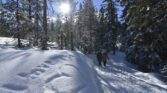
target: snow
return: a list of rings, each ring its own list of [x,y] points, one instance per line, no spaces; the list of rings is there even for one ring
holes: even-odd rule
[[[138,71],[136,66],[131,64],[126,61],[125,60],[125,54],[121,52],[117,52],[116,55],[110,54],[109,55],[110,60],[108,61],[107,66],[108,67],[99,67],[96,60],[95,56],[91,55],[91,58],[94,58],[94,63],[98,66],[95,66],[96,71],[99,82],[100,81],[102,89],[103,89],[103,93],[167,93],[167,85],[163,83],[160,79],[160,75],[156,73],[145,73]]]
[[[3,40],[8,41],[14,41],[6,38],[2,38],[1,37],[0,42],[5,45],[1,45],[0,54],[0,73],[1,71],[0,78],[0,93],[98,93],[94,79],[94,73],[93,75],[90,66],[84,61],[89,59],[81,53],[69,51],[67,50],[54,50],[42,51],[38,49],[18,49],[7,47],[9,48],[3,48],[6,46],[4,42]]]
[[[17,45],[17,38],[10,38],[4,37],[0,37],[0,48],[6,48],[13,47]],[[21,39],[22,44],[24,45],[28,45],[28,41],[26,40]]]
[[[144,73],[137,70],[137,67],[125,61],[125,57],[124,53],[119,52],[115,55],[109,54],[110,59],[107,64],[107,67],[99,67],[97,63],[96,57],[92,54],[87,56],[78,51],[60,50],[52,49],[45,51],[43,51],[37,48],[23,49],[17,49],[12,46],[16,43],[15,39],[0,37],[0,93],[167,93],[167,86],[159,79],[159,75],[155,73]],[[23,40],[25,44],[27,42]]]

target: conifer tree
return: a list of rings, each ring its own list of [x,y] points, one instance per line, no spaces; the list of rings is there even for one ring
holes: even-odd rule
[[[81,43],[82,45],[82,39],[81,39],[83,31],[83,16],[82,18],[83,12],[83,6],[81,2],[80,5],[79,9],[77,13],[78,16],[77,17],[76,28],[77,26],[76,31],[76,35],[77,33],[76,37],[75,41],[77,41],[75,43],[77,44],[75,44],[78,49],[81,49],[82,47]]]
[[[114,55],[116,51],[116,44],[117,38],[118,28],[117,30],[118,24],[119,24],[117,15],[116,10],[117,12],[115,4],[113,0],[104,0],[105,4],[106,2],[105,9],[107,24],[107,30],[104,37],[105,38],[105,42],[104,46],[105,44],[105,49],[107,49],[107,51],[111,51],[112,49]]]
[[[84,0],[83,11],[83,16],[82,14],[83,18],[83,33],[81,38],[82,42],[82,44],[81,44],[83,52],[87,54],[87,53],[91,53],[94,49],[93,50],[95,41],[95,35],[94,35],[97,21],[96,23],[96,20],[95,11],[94,7],[93,2],[92,0]]]
[[[161,51],[166,51],[166,48],[164,47],[167,44],[163,43],[166,39],[164,38],[166,30],[162,28],[164,28],[166,24],[165,23],[166,22],[164,17],[165,17],[166,14],[163,12],[162,14],[162,11],[166,10],[166,1],[164,0],[157,0],[149,1],[151,0],[146,0],[134,1],[128,0],[126,1],[121,1],[121,3],[125,5],[125,8],[123,14],[123,18],[125,18],[125,24],[127,25],[124,37],[126,37],[126,42],[125,40],[127,49],[126,52],[128,61],[129,61],[136,64],[144,71],[159,71],[160,68],[164,61],[166,60],[163,55],[165,55],[167,54]],[[164,33],[163,35],[160,33]],[[163,22],[164,24],[162,25]]]
[[[105,45],[105,34],[107,31],[106,27],[107,29],[107,20],[106,20],[104,7],[101,7],[100,12],[99,10],[99,15],[98,19],[100,19],[98,23],[98,27],[96,33],[96,43],[95,47],[96,51],[99,51],[105,48],[104,43]]]

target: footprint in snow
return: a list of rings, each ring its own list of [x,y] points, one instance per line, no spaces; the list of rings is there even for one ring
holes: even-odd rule
[[[39,74],[40,75],[42,73],[44,73],[46,71],[45,68],[49,68],[50,67],[46,64],[42,64],[33,69],[28,73],[24,73],[24,72],[16,74],[20,77],[23,78],[28,78],[29,77],[33,79],[37,78]]]
[[[34,68],[36,69],[32,69],[30,73],[24,73],[24,72],[17,74],[19,77],[24,78],[31,77],[32,79],[36,78],[36,76],[40,75],[40,74],[45,72],[45,70],[40,68]]]
[[[18,91],[22,91],[28,88],[27,86],[19,84],[14,84],[10,83],[12,84],[8,83],[7,84],[3,84],[2,87],[3,87],[10,90]]]
[[[56,64],[51,61],[45,61],[45,63],[50,65],[54,65]]]
[[[45,70],[40,68],[34,68],[36,69],[32,69],[30,73],[30,75],[40,75],[40,74],[45,72]]]
[[[29,75],[26,73],[21,73],[17,74],[19,77],[27,77]]]
[[[48,68],[50,67],[46,64],[42,64],[36,67],[44,68]]]

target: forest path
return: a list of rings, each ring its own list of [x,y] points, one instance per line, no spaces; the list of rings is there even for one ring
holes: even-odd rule
[[[109,56],[109,59],[106,67],[102,66],[103,67],[99,66],[95,56],[92,56],[94,60],[96,66],[94,67],[96,71],[98,80],[99,80],[100,84],[99,84],[102,88],[103,89],[103,93],[167,93],[167,85],[166,85],[161,81],[159,79],[159,74],[153,73],[145,73],[138,71],[136,66],[131,64],[126,61],[125,60],[125,54],[121,52],[117,52],[116,55],[111,54],[111,53],[107,56]]]

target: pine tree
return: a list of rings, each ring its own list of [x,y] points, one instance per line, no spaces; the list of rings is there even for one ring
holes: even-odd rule
[[[32,36],[33,40],[33,44],[34,46],[38,46],[40,44],[39,40],[42,39],[39,37],[43,36],[41,34],[42,28],[41,30],[42,26],[40,26],[40,25],[42,21],[41,22],[42,18],[41,17],[42,13],[41,15],[42,7],[42,1],[40,0],[35,0],[37,1],[32,1],[33,6],[32,7],[32,12],[34,13],[34,17],[35,21],[33,25],[33,38]]]
[[[82,48],[83,52],[87,54],[87,53],[91,53],[94,49],[93,50],[94,46],[95,40],[95,35],[94,35],[97,22],[96,21],[95,11],[94,7],[93,2],[92,0],[84,0],[83,15],[83,33],[81,38],[82,42]]]
[[[99,10],[99,15],[98,19],[100,19],[98,23],[98,27],[96,33],[96,41],[95,50],[97,51],[101,51],[99,50],[105,49],[105,45],[104,47],[105,41],[105,34],[107,31],[106,27],[107,29],[107,21],[105,15],[105,11],[104,7],[101,7],[100,12]]]
[[[114,55],[116,51],[116,43],[118,30],[117,28],[119,23],[118,20],[116,10],[117,12],[114,1],[110,0],[105,0],[103,1],[108,4],[105,5],[106,18],[107,22],[107,32],[105,34],[105,38],[104,36],[105,40],[105,42],[104,46],[105,44],[105,49],[107,49],[107,51],[111,51],[112,49]]]
[[[5,14],[7,14],[5,10],[4,12],[3,6],[2,8],[3,5],[1,0],[0,3],[0,35],[3,36],[8,36],[9,33],[5,30],[8,28],[9,28],[9,27],[6,21],[8,19],[4,18],[8,15]]]
[[[144,71],[159,71],[160,65],[162,64],[163,56],[160,54],[166,55],[165,53],[159,52],[159,49],[161,49],[161,51],[165,51],[167,49],[163,47],[167,45],[164,43],[162,44],[164,45],[159,46],[160,42],[164,42],[165,39],[165,37],[163,40],[159,38],[162,38],[161,33],[164,33],[165,29],[161,29],[165,27],[165,25],[162,25],[161,22],[165,23],[164,22],[166,21],[162,18],[166,14],[161,12],[166,9],[165,3],[167,3],[164,0],[160,1],[159,0],[151,1],[147,0],[135,1],[130,1],[126,0],[128,1],[122,1],[122,2],[125,6],[125,8],[123,14],[124,19],[125,17],[125,22],[127,26],[124,37],[126,37],[126,41],[127,53],[126,51],[128,61],[132,62],[133,63],[138,64],[140,68]]]
[[[74,38],[75,28],[74,30],[75,23],[74,25],[75,17],[76,3],[74,0],[70,0],[69,2],[71,7],[71,10],[69,15],[69,19],[70,25],[69,23],[70,27],[69,25],[70,29],[69,27],[70,35],[70,44],[71,50],[74,50]]]
[[[84,23],[83,18],[83,5],[80,3],[79,11],[77,12],[78,18],[77,16],[76,28],[77,26],[76,35],[76,40],[75,38],[76,43],[77,44],[75,44],[78,49],[82,49],[82,37],[81,39],[83,32],[83,21]]]
[[[61,48],[59,49],[63,49],[63,40],[62,27],[62,22],[59,14],[58,13],[57,18],[55,30],[56,31],[56,35],[55,39],[56,37],[56,42],[57,42],[59,47]]]
[[[31,25],[33,24],[31,19],[30,18],[30,14],[27,12],[32,11],[28,9],[30,4],[28,1],[24,0],[6,0],[6,1],[3,5],[4,11],[5,9],[4,15],[5,23],[3,23],[3,25],[7,24],[9,27],[7,29],[3,29],[6,30],[3,32],[7,32],[11,34],[12,35],[14,35],[14,37],[18,38],[18,47],[22,47],[21,42],[21,38],[25,38],[27,36],[29,37],[30,35],[28,34],[32,31],[29,30],[32,30],[32,26]],[[31,8],[33,5],[33,3],[31,3]],[[32,17],[33,12],[31,15]],[[14,23],[17,22],[17,24]],[[6,27],[5,25],[4,27]]]
[[[17,36],[18,42],[18,48],[21,48],[22,47],[21,40],[21,33],[23,36],[23,29],[21,28],[24,24],[26,20],[26,16],[22,16],[24,15],[24,7],[22,7],[24,3],[18,0],[14,1],[16,0],[5,0],[7,1],[3,4],[3,8],[6,10],[6,17],[7,17],[6,21],[7,21],[6,23],[11,26],[9,28],[8,30],[15,35],[16,38]],[[22,21],[22,23],[19,22]],[[16,25],[15,23],[16,21]]]

